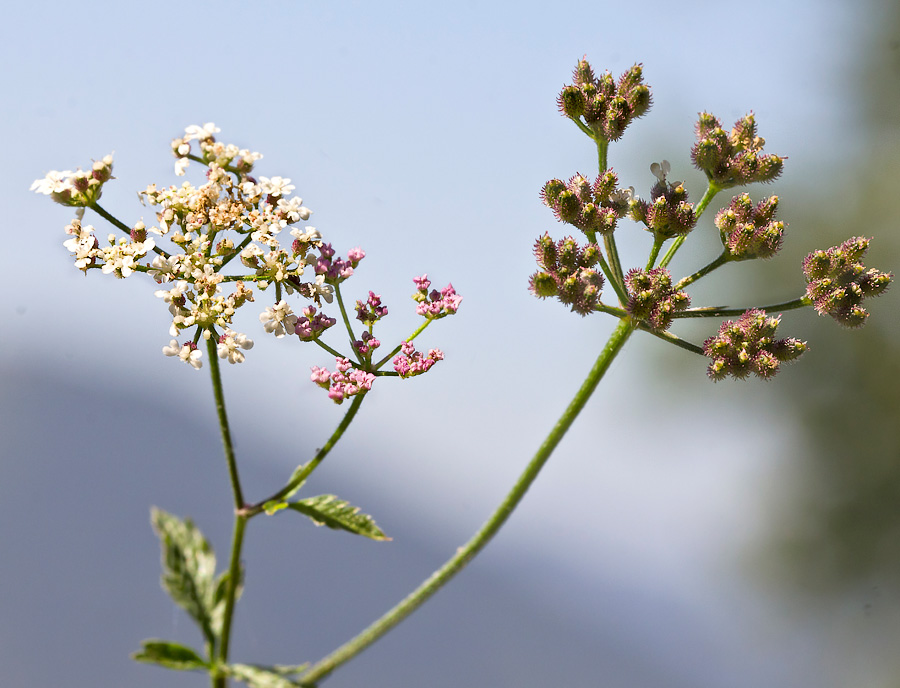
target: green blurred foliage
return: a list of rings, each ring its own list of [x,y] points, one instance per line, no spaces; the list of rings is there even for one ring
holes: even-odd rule
[[[895,284],[882,296],[866,303],[872,315],[864,328],[846,331],[829,318],[806,318],[790,334],[809,340],[810,351],[787,378],[786,391],[806,435],[808,451],[797,458],[795,477],[773,524],[773,568],[808,591],[835,594],[872,583],[900,588],[900,291]],[[822,175],[820,195],[793,211],[792,230],[816,237],[815,248],[828,248],[851,236],[874,237],[865,265],[897,273],[900,266],[900,82],[900,3],[886,3],[875,14],[883,13],[872,40],[859,55],[859,82],[849,85],[847,97],[855,100],[858,129],[848,134],[862,139],[864,155]],[[806,251],[792,241],[778,263],[785,270],[795,267]]]

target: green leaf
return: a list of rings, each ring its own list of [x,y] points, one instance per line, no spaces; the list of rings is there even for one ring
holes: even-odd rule
[[[308,464],[300,464],[293,472],[289,479],[287,484],[289,484],[302,474]],[[301,489],[305,483],[305,479],[291,489],[283,498],[288,499]]]
[[[263,509],[267,515],[272,515],[288,506],[287,502],[279,500],[270,500],[263,504]]]
[[[225,570],[216,580],[211,615],[211,625],[213,632],[216,637],[220,637],[222,632],[222,627],[227,600],[228,588],[230,577],[230,573]],[[242,594],[244,578],[244,570],[242,565],[238,570],[238,581],[235,593],[235,603],[239,600]]]
[[[308,664],[297,666],[274,666],[268,667],[264,666],[240,664],[233,664],[223,667],[228,674],[254,688],[296,688],[302,685],[286,677],[299,673],[307,668]]]
[[[162,585],[175,602],[197,622],[208,642],[215,644],[217,635],[214,631],[213,614],[217,586],[214,582],[216,560],[211,546],[189,519],[183,520],[154,507],[151,511],[151,523],[161,542],[163,571],[161,579]]]
[[[391,540],[378,527],[372,517],[366,514],[359,513],[359,508],[351,505],[347,502],[339,499],[334,495],[321,495],[289,503],[288,507],[311,518],[318,525],[324,525],[330,528],[339,529],[380,541]]]
[[[209,670],[209,664],[205,661],[191,648],[172,642],[153,639],[143,641],[141,651],[131,654],[132,659],[140,662],[157,664],[170,669],[191,671],[196,670]]]

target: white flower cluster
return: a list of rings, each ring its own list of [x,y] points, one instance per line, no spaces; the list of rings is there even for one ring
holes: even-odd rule
[[[34,181],[30,188],[34,192],[51,196],[54,201],[63,205],[78,207],[90,206],[99,199],[102,187],[105,182],[112,178],[112,172],[113,160],[112,155],[108,155],[100,160],[93,163],[91,170],[85,171],[79,169],[74,172],[69,170],[61,171],[51,170],[44,178]]]
[[[191,159],[191,140],[197,140],[199,145],[201,154],[200,159],[205,164],[214,163],[220,167],[225,168],[232,167],[237,174],[246,174],[251,170],[255,162],[262,158],[261,154],[242,149],[232,144],[226,144],[216,141],[214,135],[221,131],[212,121],[201,126],[191,125],[185,129],[185,136],[172,140],[172,149],[177,159],[175,165],[175,174],[183,177]]]
[[[202,354],[197,347],[198,339],[216,337],[218,357],[238,364],[254,343],[245,335],[231,329],[236,310],[255,299],[247,284],[254,283],[263,290],[274,284],[277,302],[258,316],[266,331],[278,337],[293,333],[298,320],[280,294],[296,292],[320,305],[321,298],[331,303],[333,288],[320,273],[307,282],[300,281],[307,267],[316,265],[317,257],[310,252],[323,246],[321,234],[313,227],[289,229],[290,244],[284,248],[279,240],[286,227],[309,219],[311,211],[296,197],[288,197],[295,187],[287,177],[250,177],[254,164],[262,155],[214,140],[219,129],[212,123],[187,127],[184,136],[171,142],[176,161],[176,174],[183,175],[191,159],[208,167],[207,182],[197,187],[189,182],[161,189],[152,184],[138,194],[143,202],[156,210],[157,225],[148,228],[140,221],[130,229],[112,218],[97,205],[103,184],[112,177],[112,156],[106,156],[87,172],[53,171],[30,188],[68,206],[92,208],[127,232],[128,236],[109,235],[107,245],[102,247],[92,226],[82,224],[80,215],[65,228],[70,237],[63,245],[73,254],[76,267],[84,272],[98,268],[121,279],[140,271],[148,274],[158,283],[171,285],[154,293],[167,304],[172,317],[170,336],[175,337],[192,328],[193,336],[181,345],[175,338],[162,351],[200,369]],[[170,252],[159,247],[157,239],[165,237],[177,248]],[[225,273],[225,266],[248,268],[249,274]],[[191,153],[194,140],[200,148],[199,155]],[[230,283],[233,287],[229,294],[222,288]]]

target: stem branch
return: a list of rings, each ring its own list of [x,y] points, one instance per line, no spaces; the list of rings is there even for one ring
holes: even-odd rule
[[[613,332],[581,387],[508,494],[481,529],[443,565],[403,600],[355,637],[312,666],[299,680],[305,685],[313,684],[364,650],[412,613],[469,563],[499,530],[519,503],[596,388],[600,380],[635,328],[630,319],[623,319]]]

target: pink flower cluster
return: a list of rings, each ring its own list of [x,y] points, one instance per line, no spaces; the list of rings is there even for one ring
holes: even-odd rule
[[[324,244],[319,248],[320,256],[315,267],[316,275],[324,275],[326,280],[333,283],[339,283],[352,276],[354,270],[365,256],[365,252],[360,248],[351,249],[346,260],[341,258],[333,259],[335,252],[331,244]]]
[[[310,305],[303,310],[303,316],[298,319],[295,326],[295,332],[302,341],[312,341],[316,339],[327,329],[336,324],[336,319],[329,317],[323,313],[317,313],[315,306]]]
[[[439,319],[456,313],[463,297],[457,294],[451,283],[440,291],[434,290],[428,292],[431,282],[427,278],[427,274],[413,279],[418,291],[412,296],[418,303],[416,310],[417,314],[425,317],[430,320]]]
[[[371,325],[388,314],[388,308],[381,304],[381,297],[370,290],[368,299],[365,303],[357,299],[356,305],[357,319],[364,324]]]
[[[353,342],[353,347],[360,355],[365,357],[370,355],[372,351],[373,351],[381,345],[380,341],[374,337],[371,333],[364,331],[361,336],[361,339]]]
[[[350,360],[339,357],[336,360],[336,372],[330,373],[327,369],[316,366],[312,367],[311,380],[324,389],[328,390],[328,395],[335,403],[340,404],[347,398],[359,394],[363,394],[370,390],[375,379],[375,375],[352,367]]]
[[[404,341],[401,346],[401,353],[394,358],[393,363],[394,368],[401,378],[407,378],[422,374],[426,372],[438,361],[443,360],[443,352],[438,349],[431,349],[426,356],[416,350],[412,342]]]

